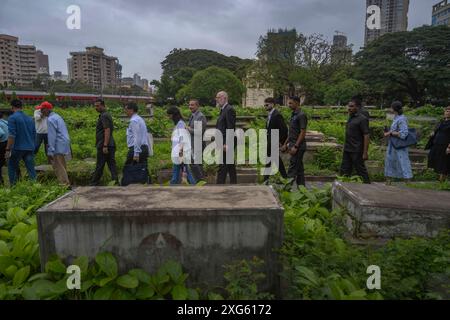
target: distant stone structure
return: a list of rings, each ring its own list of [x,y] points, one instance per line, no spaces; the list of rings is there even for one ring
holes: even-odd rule
[[[271,88],[259,78],[258,79],[258,74],[261,74],[260,65],[257,61],[253,66],[248,72],[245,79],[244,78],[243,83],[246,88],[243,98],[242,105],[244,107],[248,107],[252,108],[264,106],[264,100],[269,97],[274,97],[274,90]]]
[[[246,107],[260,107],[264,106],[264,100],[269,97],[273,97],[274,93],[274,89],[264,88],[255,88],[247,87],[243,99],[243,106]]]

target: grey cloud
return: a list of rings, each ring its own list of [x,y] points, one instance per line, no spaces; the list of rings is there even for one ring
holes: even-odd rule
[[[0,32],[19,36],[21,42],[35,45],[49,54],[51,70],[67,71],[66,62],[70,51],[82,50],[85,46],[94,45],[104,47],[107,54],[117,56],[123,66],[124,77],[137,72],[150,79],[159,78],[161,70],[160,63],[172,48],[206,48],[226,54],[249,58],[255,57],[257,39],[270,28],[295,27],[298,31],[306,34],[321,33],[331,39],[335,30],[344,31],[357,50],[362,45],[364,33],[364,16],[365,0],[198,0],[103,0],[99,1],[85,0],[2,0],[2,9],[0,13]],[[410,26],[418,26],[431,23],[431,6],[438,0],[411,0],[410,11]],[[82,30],[68,30],[65,26],[67,15],[65,11],[70,4],[80,5],[82,12]]]

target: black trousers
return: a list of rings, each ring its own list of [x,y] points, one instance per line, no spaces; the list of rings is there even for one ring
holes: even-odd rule
[[[205,177],[203,169],[203,165],[197,164],[190,164],[189,167],[194,178],[197,182],[205,179]]]
[[[297,180],[296,181],[297,185],[301,185],[305,186],[306,184],[304,171],[303,158],[306,151],[307,150],[298,150],[298,151],[295,155],[291,155],[290,162],[287,175],[289,178],[293,178]]]
[[[48,134],[43,134],[37,133],[36,136],[35,148],[34,152],[36,155],[39,151],[41,144],[44,143],[44,151],[47,156],[48,140]]]
[[[119,180],[118,179],[117,167],[116,165],[115,154],[116,150],[115,147],[108,147],[108,154],[104,154],[102,149],[97,148],[97,155],[96,168],[92,177],[91,185],[99,185],[101,177],[102,177],[105,165],[107,164],[110,171],[112,180],[118,184]]]
[[[363,153],[356,153],[348,152],[344,151],[343,158],[341,166],[340,173],[343,176],[347,176],[347,177],[351,176],[354,168],[357,174],[357,175],[361,177],[366,184],[370,184],[370,180],[368,172],[363,159]]]
[[[279,165],[279,172],[282,177],[286,179],[287,177],[287,173],[283,162],[281,156],[280,156],[278,161]],[[270,157],[271,157],[271,145],[272,144],[268,143],[267,148],[267,156]],[[268,181],[270,177],[271,176],[266,175],[263,177],[263,181]],[[272,163],[270,162],[264,167],[269,168],[272,166]],[[268,136],[268,141],[270,141],[269,138]]]
[[[230,184],[237,184],[237,177],[236,166],[233,162],[233,164],[226,164],[226,152],[223,152],[223,161],[224,163],[219,165],[219,168],[217,176],[217,184],[226,184],[226,179],[228,173],[230,177]]]
[[[192,175],[197,182],[206,180],[205,179],[205,175],[202,164],[195,164],[195,155],[194,150],[192,150],[191,163],[188,167]],[[202,147],[202,155],[203,153],[204,147]],[[193,146],[194,144],[192,141],[191,145]]]
[[[137,163],[141,164],[145,164],[148,165],[148,163],[149,151],[148,146],[144,145],[142,146],[141,147],[141,153],[139,154],[139,158]],[[130,148],[129,148],[126,160],[126,165],[133,164],[134,160],[134,148],[132,147]]]

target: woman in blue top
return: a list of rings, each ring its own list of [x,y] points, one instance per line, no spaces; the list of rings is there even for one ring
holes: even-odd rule
[[[408,148],[395,149],[393,146],[391,141],[389,141],[385,161],[385,176],[389,184],[393,178],[408,180],[412,179],[413,176],[409,156],[409,152]],[[407,119],[403,114],[402,102],[396,101],[391,104],[391,110],[395,115],[394,120],[389,131],[384,133],[385,137],[397,137],[405,140],[408,135],[408,123]]]

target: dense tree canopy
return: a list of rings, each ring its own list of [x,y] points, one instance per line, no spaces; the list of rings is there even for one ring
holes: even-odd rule
[[[226,69],[215,67],[210,67],[204,70],[199,71],[195,74],[189,83],[178,92],[176,97],[178,101],[186,101],[191,98],[199,99],[202,104],[209,105],[213,103],[216,93],[223,90],[229,94],[229,99],[231,103],[240,105],[244,88],[241,81],[230,71]]]
[[[234,56],[229,57],[214,51],[202,49],[173,49],[161,64],[163,71],[160,81],[152,81],[152,84],[156,86],[158,90],[158,100],[162,103],[171,98],[175,98],[178,91],[188,83],[196,72],[207,68],[213,66],[228,70],[234,74],[238,79],[242,79],[246,73],[247,67],[251,64],[251,60],[242,59]]]
[[[173,49],[161,64],[163,70],[163,74],[169,77],[173,77],[182,69],[187,68],[191,68],[198,72],[211,66],[215,66],[229,70],[237,76],[241,78],[244,74],[242,72],[244,66],[252,61],[233,56],[229,57],[211,50],[201,49]]]
[[[402,32],[387,34],[372,42],[363,50],[357,54],[357,76],[367,84],[374,95],[390,100],[395,99],[400,99],[405,95],[412,105],[422,105],[427,102],[446,104],[450,95],[450,26],[439,26],[435,27],[425,26],[409,32]]]
[[[350,65],[352,53],[351,47],[345,48],[345,54],[337,50],[332,51],[333,45],[320,34],[305,35],[294,30],[281,30],[271,30],[264,36],[260,37],[258,44],[258,49],[257,53],[260,79],[265,82],[265,85],[274,89],[277,96],[299,94],[303,95],[306,99],[306,103],[323,103],[325,86],[327,85],[329,80],[335,72]]]

